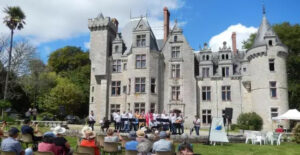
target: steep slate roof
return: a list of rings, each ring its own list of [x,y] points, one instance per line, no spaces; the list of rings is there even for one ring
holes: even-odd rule
[[[278,37],[273,30],[267,19],[265,15],[263,15],[263,18],[260,26],[258,31],[256,35],[256,37],[252,46],[252,48],[264,45],[266,45],[266,43],[264,37],[267,36],[275,36],[277,40],[278,43],[280,43],[280,41]]]
[[[150,31],[150,39],[153,39],[154,44],[155,43],[154,47],[151,46],[150,48],[159,50],[160,48],[160,46],[157,47],[157,45],[160,45],[160,40],[156,40],[155,36],[154,35],[146,17],[139,17],[141,18],[136,18],[130,19],[130,20],[124,27],[121,32],[122,33],[122,37],[127,48],[126,49],[124,53],[124,55],[130,54],[132,46],[132,36],[133,32],[137,27],[139,25],[142,21],[145,27],[149,27]]]

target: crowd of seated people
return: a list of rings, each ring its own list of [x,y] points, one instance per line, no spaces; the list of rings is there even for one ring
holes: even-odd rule
[[[42,135],[37,135],[39,132],[37,123],[33,123],[28,119],[26,119],[21,127],[21,132],[18,128],[14,127],[11,127],[8,131],[8,137],[3,139],[1,143],[1,151],[8,152],[13,152],[17,155],[33,155],[34,150],[35,151],[46,152],[53,152],[54,155],[67,155],[72,154],[73,151],[70,149],[70,145],[66,139],[65,140],[64,135],[66,131],[66,129],[60,126],[51,129],[51,131],[47,131]],[[24,135],[31,135],[32,139],[32,145],[30,145],[24,150],[22,147],[21,142],[25,142],[23,138]],[[1,136],[4,137],[4,129],[7,123],[3,122],[0,131]]]

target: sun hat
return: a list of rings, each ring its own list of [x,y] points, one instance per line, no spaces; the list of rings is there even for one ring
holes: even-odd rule
[[[62,135],[63,134],[66,132],[66,129],[60,126],[56,126],[56,127],[51,129],[55,135],[60,134]]]
[[[138,130],[136,134],[138,138],[139,137],[144,137],[145,136],[145,132],[141,130]]]
[[[52,138],[57,136],[52,132],[50,131],[47,132],[46,131],[43,135],[43,137],[52,137]]]
[[[83,138],[90,139],[92,139],[96,137],[96,136],[95,132],[93,132],[91,127],[85,126],[84,126],[81,131],[81,132],[83,136]]]

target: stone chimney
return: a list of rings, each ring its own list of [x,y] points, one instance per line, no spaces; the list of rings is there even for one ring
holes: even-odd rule
[[[167,7],[164,7],[163,12],[164,10],[164,41],[166,41],[168,37],[169,33],[169,26],[170,14]]]
[[[236,32],[233,32],[231,37],[232,39],[232,50],[234,55],[238,54],[237,53],[236,40]]]

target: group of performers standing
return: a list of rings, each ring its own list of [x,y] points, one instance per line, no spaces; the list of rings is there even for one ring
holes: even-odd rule
[[[164,112],[160,114],[156,112],[155,113],[151,113],[151,111],[150,111],[146,113],[144,111],[132,113],[131,111],[127,112],[123,111],[123,113],[117,112],[113,112],[111,116],[111,122],[115,124],[115,129],[120,131],[123,132],[128,132],[132,130],[132,129],[136,131],[140,128],[145,127],[150,130],[170,130],[172,134],[182,134],[184,131],[184,118],[182,114],[173,112],[168,113],[168,114]]]

